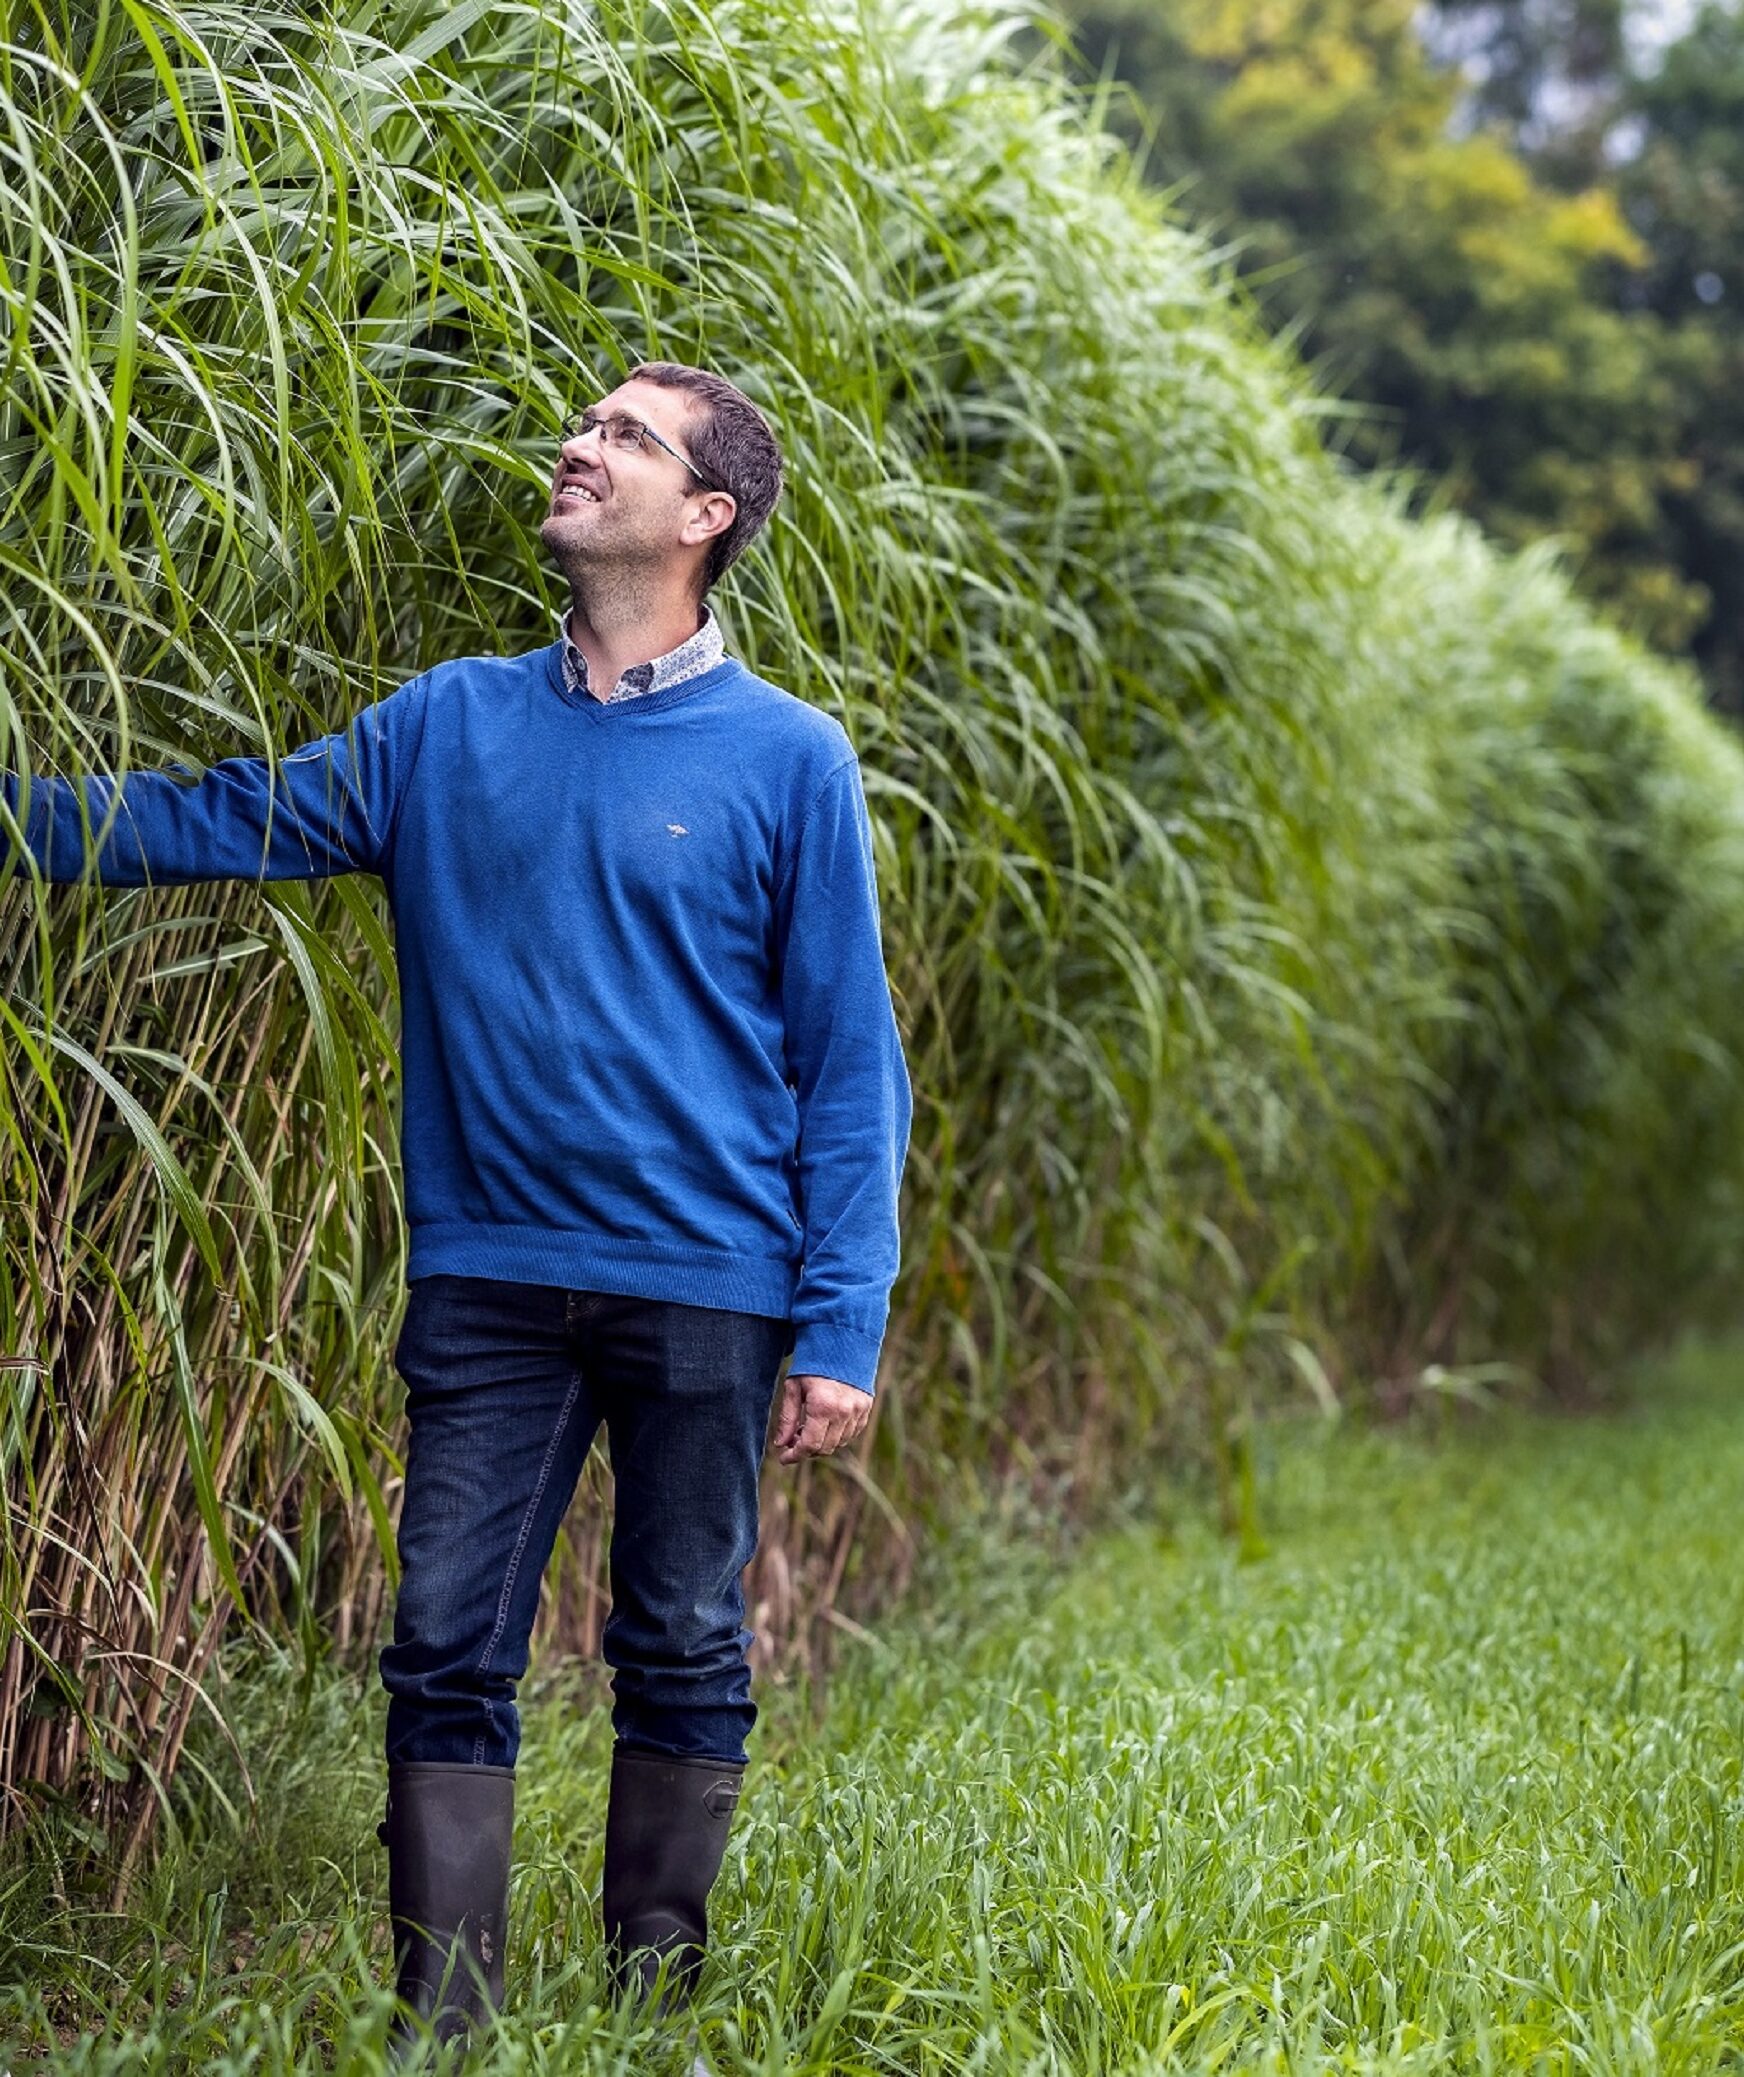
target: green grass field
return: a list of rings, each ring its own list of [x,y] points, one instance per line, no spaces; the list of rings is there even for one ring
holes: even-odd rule
[[[1589,2073],[1744,2069],[1744,1619],[1736,1541],[1744,1510],[1744,1348],[1691,1351],[1642,1375],[1617,1409],[1575,1418],[1508,1412],[1368,1435],[1297,1424],[1261,1431],[1258,1488],[1266,1550],[1245,1560],[1212,1532],[1200,1503],[1169,1482],[1073,1556],[1013,1524],[930,1555],[926,1603],[849,1645],[820,1731],[797,1690],[768,1688],[745,1799],[719,1887],[702,2038],[720,2072],[1558,2071]],[[288,1714],[288,1683],[255,1672],[236,1711],[259,1805],[241,1847],[218,1800],[238,1779],[216,1737],[201,1746],[211,1785],[184,1776],[184,1832],[121,1922],[46,1884],[43,1855],[12,1872],[3,1907],[9,2065],[86,2071],[368,2069],[378,2060],[388,2008],[368,1987],[383,1947],[377,1702],[366,1685],[320,1684],[301,1721]],[[638,2027],[603,2004],[594,1917],[607,1738],[596,1668],[547,1684],[529,1713],[511,1963],[516,2003],[479,2067],[598,2072],[680,2068],[681,2032]]]

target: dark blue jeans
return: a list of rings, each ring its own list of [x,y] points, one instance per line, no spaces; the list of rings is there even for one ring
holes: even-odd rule
[[[514,1766],[521,1736],[514,1691],[525,1670],[541,1577],[599,1422],[606,1423],[615,1505],[609,1564],[611,1606],[602,1652],[613,1671],[613,1729],[619,1741],[663,1752],[741,1763],[753,1722],[741,1573],[756,1552],[760,1469],[778,1371],[794,1340],[789,1321],[670,1302],[449,1274],[414,1281],[393,1361],[407,1387],[410,1436],[398,1546],[402,1572],[391,1643],[381,1654],[389,1760]]]

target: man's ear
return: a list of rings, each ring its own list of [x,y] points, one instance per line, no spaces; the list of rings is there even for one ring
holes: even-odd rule
[[[688,516],[681,540],[690,544],[705,542],[728,530],[736,516],[736,503],[728,492],[710,491],[705,494],[696,509]]]

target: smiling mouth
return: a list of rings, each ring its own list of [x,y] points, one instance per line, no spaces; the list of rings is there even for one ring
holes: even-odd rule
[[[557,492],[554,502],[559,505],[596,504],[601,501],[596,494],[579,484],[571,484],[563,487]]]

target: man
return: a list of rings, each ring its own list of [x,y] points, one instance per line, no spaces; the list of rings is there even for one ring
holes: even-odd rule
[[[31,784],[23,828],[30,853],[55,881],[87,870],[88,836],[115,809],[93,869],[116,885],[377,872],[390,893],[399,972],[409,1295],[394,1361],[407,1386],[410,1438],[398,1541],[403,1577],[381,1675],[388,1691],[386,1820],[403,2050],[421,2018],[447,2039],[500,2004],[521,1677],[543,1569],[596,1430],[604,1421],[616,1490],[604,1656],[612,1668],[614,1730],[601,1903],[617,1984],[691,1991],[753,1723],[741,1574],[757,1546],[759,1469],[781,1360],[791,1355],[773,1445],[782,1464],[836,1451],[867,1423],[898,1255],[897,1196],[913,1100],[884,970],[869,823],[857,758],[841,724],[728,656],[705,595],[766,522],[782,491],[782,455],[764,415],[730,382],[682,364],[647,362],[564,430],[540,536],[573,594],[555,642],[522,655],[447,661],[283,761],[226,759],[190,785],[160,773]]]

